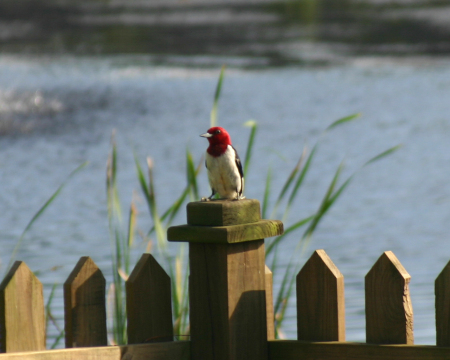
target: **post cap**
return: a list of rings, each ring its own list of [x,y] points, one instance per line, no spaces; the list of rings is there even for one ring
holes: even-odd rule
[[[173,226],[168,229],[167,236],[169,242],[189,242],[212,243],[235,243],[248,241],[259,240],[269,237],[280,235],[284,232],[283,223],[279,220],[261,220],[254,223],[225,226],[197,226],[187,225]]]
[[[224,226],[246,224],[258,222],[261,218],[260,213],[260,204],[258,200],[254,199],[243,199],[241,200],[219,200],[191,202],[187,204],[187,221],[188,225],[201,226]]]

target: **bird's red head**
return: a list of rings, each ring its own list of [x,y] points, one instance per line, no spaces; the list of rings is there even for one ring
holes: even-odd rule
[[[224,128],[220,127],[211,127],[205,134],[199,135],[206,138],[207,138],[209,142],[209,146],[207,150],[208,153],[213,156],[219,156],[223,154],[227,149],[228,145],[231,145],[231,139],[228,133]]]

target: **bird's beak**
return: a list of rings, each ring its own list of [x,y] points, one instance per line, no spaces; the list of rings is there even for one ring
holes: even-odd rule
[[[202,137],[209,138],[213,136],[213,135],[209,133],[205,133],[200,135]]]

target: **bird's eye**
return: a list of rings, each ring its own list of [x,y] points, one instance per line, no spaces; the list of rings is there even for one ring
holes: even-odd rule
[[[217,130],[213,133],[218,134],[222,133],[221,132],[220,130]]]

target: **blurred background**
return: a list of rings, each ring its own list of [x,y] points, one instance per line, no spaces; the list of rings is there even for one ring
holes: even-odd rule
[[[227,128],[242,158],[251,132],[243,123],[254,118],[258,125],[251,165],[246,176],[246,196],[262,201],[269,167],[272,173],[270,202],[273,206],[279,191],[304,149],[320,141],[315,159],[286,221],[287,225],[316,211],[339,164],[344,160],[343,181],[356,172],[352,182],[321,222],[308,245],[298,254],[297,264],[305,263],[314,249],[323,248],[345,276],[347,336],[348,341],[365,341],[364,296],[364,277],[384,250],[392,250],[412,276],[411,287],[416,344],[435,344],[434,280],[450,259],[449,231],[450,217],[450,153],[448,149],[450,130],[450,7],[445,0],[308,0],[288,1],[266,0],[131,0],[125,1],[1,0],[0,5],[0,209],[1,272],[5,273],[14,247],[32,217],[78,164],[88,161],[88,165],[67,182],[65,188],[25,236],[16,258],[25,261],[43,283],[47,299],[54,283],[59,285],[52,305],[57,322],[63,318],[62,285],[80,257],[89,254],[111,281],[111,255],[106,198],[106,166],[112,132],[115,128],[118,150],[118,186],[125,212],[134,197],[138,212],[138,233],[146,233],[153,224],[139,188],[133,153],[143,165],[147,156],[152,157],[158,206],[163,210],[172,205],[186,185],[185,157],[187,147],[198,164],[206,148],[206,141],[197,136],[209,129],[214,94],[222,65],[226,65],[218,114],[219,125]],[[279,249],[280,266],[273,279],[277,290],[293,249],[301,238],[302,232],[292,234]],[[287,338],[296,338],[295,293],[290,299],[282,334]],[[354,113],[363,114],[356,122],[343,125],[323,136],[323,131],[333,121]],[[399,143],[403,148],[370,166],[362,167],[366,160]],[[134,260],[149,247],[148,238],[138,236],[133,249]],[[198,177],[200,197],[210,194],[204,169]],[[49,345],[56,339],[58,331],[54,326],[49,327]],[[173,223],[185,223],[184,209]]]

